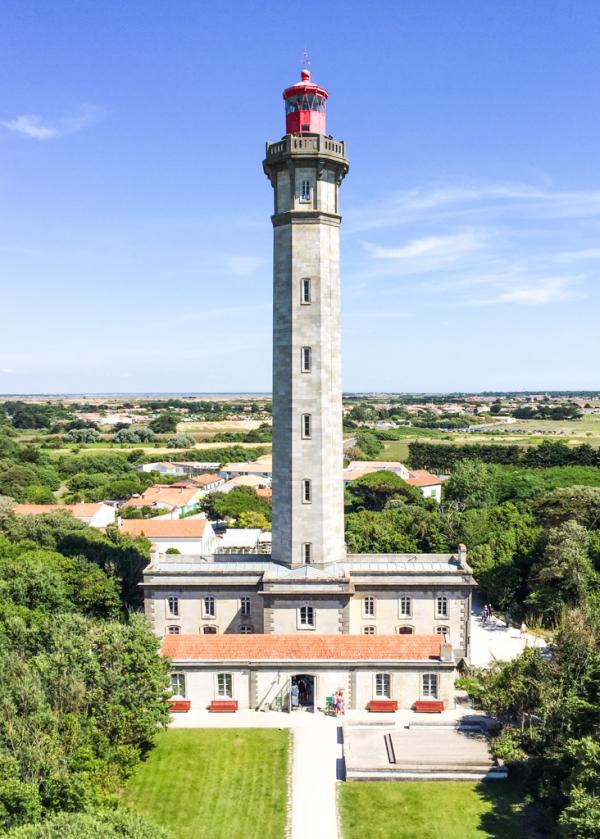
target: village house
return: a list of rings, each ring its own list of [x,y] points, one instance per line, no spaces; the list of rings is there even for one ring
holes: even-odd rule
[[[25,503],[13,505],[13,512],[19,515],[39,515],[64,511],[69,512],[75,518],[95,528],[104,528],[115,521],[115,511],[114,507],[103,502],[84,502],[73,504],[29,504]]]
[[[177,550],[182,554],[191,554],[198,555],[209,554],[214,551],[217,538],[210,522],[205,518],[194,518],[180,519],[131,519],[119,521],[119,528],[121,532],[135,538],[141,535],[146,536],[159,551]]]
[[[219,474],[227,480],[240,476],[255,476],[267,479],[270,479],[272,474],[272,464],[271,459],[264,458],[264,460],[252,462],[234,462],[226,464],[221,468]]]
[[[437,503],[441,503],[442,485],[443,481],[439,476],[431,474],[426,470],[409,470],[401,463],[392,461],[388,462],[370,461],[352,461],[343,472],[344,487],[351,482],[372,473],[382,471],[390,471],[402,478],[406,483],[419,489],[425,498],[433,498]]]
[[[141,495],[137,495],[128,500],[123,506],[128,507],[149,507],[164,511],[164,517],[176,519],[188,513],[196,512],[199,508],[199,503],[205,492],[196,486],[190,487],[173,487],[169,485],[153,485],[144,491]]]
[[[142,464],[134,467],[135,470],[148,473],[154,471],[164,475],[171,475],[175,476],[179,475],[184,476],[188,473],[181,464],[177,464],[170,462],[153,462],[151,463]]]

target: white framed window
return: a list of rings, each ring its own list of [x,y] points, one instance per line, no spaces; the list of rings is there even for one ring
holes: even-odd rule
[[[202,634],[218,634],[218,631],[216,626],[212,625],[205,625],[201,628]]]
[[[302,502],[307,504],[312,503],[312,484],[310,479],[303,479],[302,484]]]
[[[303,179],[301,186],[301,201],[305,202],[310,201],[311,197],[311,193],[310,182],[308,179]]]
[[[403,595],[399,599],[399,617],[412,617],[412,597]]]
[[[371,617],[375,616],[375,597],[371,596],[364,597],[362,602],[363,610],[363,617]]]
[[[186,685],[185,674],[181,673],[171,673],[171,685],[172,695],[182,698],[185,698],[186,694]]]
[[[232,673],[217,673],[217,696],[220,698],[232,698],[233,694],[232,687]]]
[[[175,625],[172,625],[167,627],[167,634],[180,634],[180,627]]]
[[[246,616],[250,615],[251,609],[251,598],[248,596],[242,596],[240,599],[240,613],[242,616]]]
[[[300,628],[314,628],[315,624],[314,609],[312,606],[301,606],[298,610],[298,624]]]
[[[240,634],[252,634],[254,630],[252,626],[250,625],[243,625],[241,626],[240,627]]]
[[[371,625],[369,625],[363,627],[363,635],[375,635],[376,633],[376,627]]]
[[[179,598],[175,596],[169,596],[167,599],[167,604],[168,614],[173,617],[179,617]]]
[[[377,673],[375,676],[375,694],[376,698],[391,699],[391,679],[389,674],[383,673]]]
[[[439,635],[443,635],[445,639],[448,637],[449,633],[449,626],[439,625],[434,628],[435,633]]]
[[[438,699],[438,676],[435,674],[423,674],[422,679],[422,695],[424,699]]]
[[[412,626],[402,625],[397,627],[396,628],[396,633],[400,635],[409,634],[414,634],[414,629]]]
[[[311,372],[312,368],[312,350],[310,346],[305,346],[301,348],[301,371],[306,373],[307,372]]]
[[[312,435],[312,418],[311,414],[302,414],[301,421],[301,433],[302,439],[311,439]]]
[[[203,618],[213,618],[216,616],[215,607],[215,597],[208,595],[203,598]]]
[[[448,617],[448,597],[439,594],[436,598],[436,606],[435,604],[437,618],[443,618]]]
[[[303,278],[301,281],[301,305],[308,305],[312,302],[311,297],[311,282],[310,278]]]
[[[302,552],[302,561],[306,564],[310,564],[312,557],[312,543],[303,543],[301,548]]]

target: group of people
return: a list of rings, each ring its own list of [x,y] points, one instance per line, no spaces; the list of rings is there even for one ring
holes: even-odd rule
[[[338,717],[344,715],[345,711],[345,702],[344,693],[342,689],[338,689],[333,696],[333,705],[335,716]]]
[[[484,624],[493,617],[493,609],[491,604],[487,604],[483,606],[481,614],[482,622]]]

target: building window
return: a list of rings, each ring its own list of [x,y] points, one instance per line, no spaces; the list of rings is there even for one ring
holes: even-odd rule
[[[303,503],[312,503],[312,487],[310,479],[303,479],[302,484],[302,499]]]
[[[240,628],[240,634],[252,634],[253,632],[253,627],[249,625],[242,625]]]
[[[308,278],[303,278],[301,281],[301,302],[303,305],[307,305],[311,303],[311,280]]]
[[[312,356],[311,347],[306,346],[301,348],[301,368],[302,372],[310,372],[312,368]]]
[[[446,626],[436,626],[435,628],[435,632],[436,634],[443,635],[446,639],[449,634],[449,628]]]
[[[399,617],[410,617],[412,614],[412,601],[411,597],[407,596],[401,596],[399,599]]]
[[[372,596],[368,596],[363,598],[363,616],[367,617],[371,617],[375,616],[375,598]]]
[[[181,673],[171,673],[171,685],[172,695],[183,698],[186,696],[185,674]]]
[[[312,543],[303,543],[302,548],[302,559],[305,564],[310,564],[312,556]]]
[[[181,627],[172,625],[167,627],[167,633],[170,634],[180,634],[180,628]]]
[[[396,628],[396,633],[400,635],[406,634],[406,635],[415,633],[413,627],[409,626],[400,626]]]
[[[302,628],[314,628],[315,624],[314,619],[314,610],[312,606],[303,606],[299,608],[299,626]]]
[[[177,617],[179,616],[179,598],[174,596],[168,596],[167,601],[168,611],[170,616]]]
[[[436,599],[436,617],[443,618],[448,616],[448,598],[445,596],[437,596]]]
[[[424,674],[422,678],[422,694],[424,699],[438,699],[438,676],[434,674]]]
[[[310,184],[309,180],[306,179],[302,181],[301,192],[301,201],[310,201],[311,195]]]
[[[375,694],[377,698],[387,699],[391,698],[391,680],[389,674],[379,673],[375,677]]]
[[[242,616],[247,616],[250,614],[251,606],[251,600],[249,596],[244,596],[240,598],[240,612]]]
[[[212,625],[206,625],[202,627],[202,633],[205,634],[217,634],[217,627]]]
[[[375,626],[370,625],[372,626],[364,626],[363,629],[363,634],[366,635],[374,635],[376,634],[376,630]]]
[[[232,690],[232,674],[228,673],[217,673],[217,696],[221,698],[232,698],[233,693]]]
[[[310,414],[302,414],[302,423],[301,427],[302,431],[302,439],[310,439],[312,435],[312,418]]]
[[[211,596],[207,596],[203,598],[203,618],[215,618],[215,598]]]

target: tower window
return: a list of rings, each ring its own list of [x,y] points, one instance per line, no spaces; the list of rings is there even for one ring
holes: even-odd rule
[[[167,599],[168,612],[170,616],[177,617],[179,616],[179,598],[174,596],[169,596]]]
[[[312,368],[312,354],[311,347],[306,346],[301,348],[301,366],[302,372],[310,372]]]
[[[312,503],[312,485],[310,479],[303,479],[302,484],[302,499],[303,503]]]
[[[303,439],[310,439],[312,436],[312,418],[310,414],[302,414],[302,422],[301,426]]]
[[[311,303],[311,280],[308,278],[303,278],[301,282],[301,302],[303,305],[307,305]]]
[[[310,564],[312,556],[312,547],[311,543],[303,543],[302,548],[302,559],[305,564]]]
[[[307,179],[302,181],[301,194],[301,201],[308,202],[311,198],[311,194],[310,183]]]

